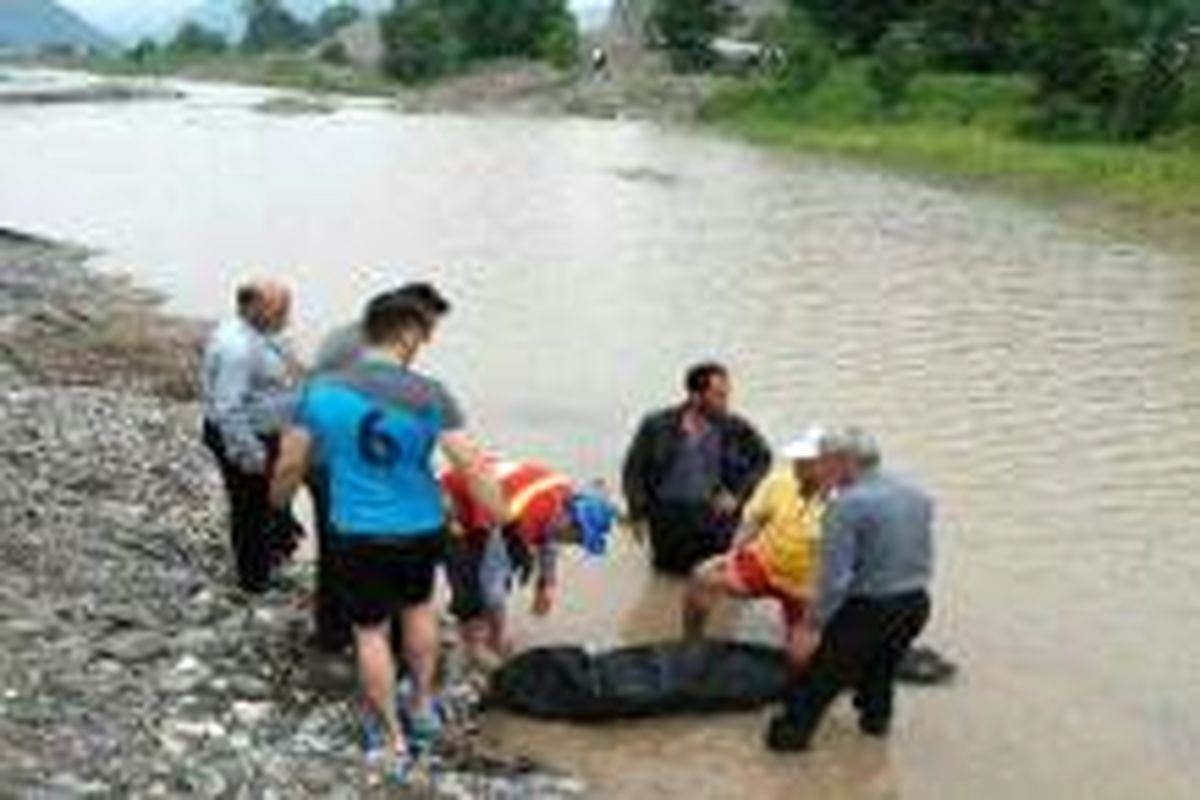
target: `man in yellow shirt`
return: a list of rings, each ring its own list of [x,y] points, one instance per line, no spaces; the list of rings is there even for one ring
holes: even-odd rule
[[[702,638],[711,609],[722,596],[743,599],[771,598],[780,602],[786,627],[789,656],[796,666],[804,665],[817,643],[807,620],[816,577],[821,519],[832,463],[833,437],[814,427],[783,449],[788,465],[774,470],[759,484],[744,511],[732,549],[695,567],[684,598],[684,629],[687,639]]]

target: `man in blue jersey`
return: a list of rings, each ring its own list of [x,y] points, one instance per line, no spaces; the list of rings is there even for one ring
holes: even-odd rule
[[[435,571],[442,558],[446,520],[440,488],[431,463],[435,450],[441,450],[453,468],[464,472],[476,497],[502,519],[507,510],[487,460],[465,431],[463,413],[449,392],[438,382],[412,370],[410,365],[434,332],[435,318],[419,301],[389,292],[369,302],[362,325],[367,347],[362,357],[340,370],[317,377],[308,386],[299,404],[296,427],[285,434],[272,488],[272,501],[285,505],[302,482],[313,458],[318,458],[329,474],[332,569],[353,625],[358,669],[369,710],[368,731],[380,730],[379,742],[368,743],[369,758],[382,757],[391,774],[402,777],[411,754],[427,750],[439,728],[432,704],[438,642],[437,619],[432,603]],[[388,639],[388,620],[400,608],[405,654],[414,688],[407,711],[408,733],[402,729],[395,699],[395,666]]]

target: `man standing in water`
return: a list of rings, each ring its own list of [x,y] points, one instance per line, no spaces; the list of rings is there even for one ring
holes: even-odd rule
[[[727,550],[744,501],[770,467],[771,454],[764,440],[749,423],[729,410],[731,387],[727,369],[712,362],[695,365],[685,375],[687,398],[681,405],[653,413],[643,419],[626,455],[623,470],[623,487],[632,524],[640,538],[648,530],[655,569],[667,573],[686,576],[699,562]]]
[[[236,291],[237,314],[214,331],[203,357],[202,383],[205,405],[203,438],[218,461],[229,500],[231,537],[239,585],[247,592],[260,593],[267,589],[273,563],[289,553],[301,532],[291,513],[272,510],[268,498],[268,482],[280,432],[289,417],[294,400],[294,385],[298,371],[278,337],[287,326],[291,302],[289,290],[276,282],[263,281],[245,284]]]
[[[438,646],[438,623],[432,600],[436,569],[442,558],[446,520],[440,488],[431,463],[435,447],[466,477],[472,494],[498,519],[507,521],[504,501],[486,460],[466,432],[460,408],[443,385],[412,370],[410,366],[432,335],[437,319],[412,298],[387,292],[370,301],[362,323],[368,350],[344,370],[314,379],[300,401],[297,427],[286,434],[271,497],[284,506],[305,478],[314,457],[328,470],[330,487],[331,556],[336,588],[342,593],[353,625],[358,671],[369,710],[365,722],[368,760],[382,765],[387,776],[403,780],[413,757],[429,750],[441,728],[433,707],[433,688]],[[396,703],[395,667],[388,635],[389,619],[400,609],[405,652],[414,688],[406,712],[407,731],[403,730]]]
[[[892,722],[896,671],[905,653],[926,624],[931,609],[928,591],[933,569],[932,521],[934,504],[923,491],[879,469],[880,453],[875,441],[863,431],[850,431],[836,478],[844,486],[825,514],[821,552],[821,576],[814,621],[822,638],[807,667],[787,693],[784,712],[772,720],[766,738],[768,748],[779,751],[806,750],[827,708],[843,690],[853,690],[861,731],[870,736],[886,737]]]
[[[812,428],[783,448],[788,464],[772,472],[760,483],[744,510],[732,551],[706,561],[694,570],[684,601],[684,633],[688,639],[700,638],[713,605],[722,596],[745,599],[772,598],[782,606],[788,652],[794,667],[803,668],[817,643],[809,619],[825,495],[839,440],[819,428]]]

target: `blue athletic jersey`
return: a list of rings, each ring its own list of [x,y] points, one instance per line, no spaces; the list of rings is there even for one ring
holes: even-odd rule
[[[364,358],[342,371],[315,379],[304,392],[296,421],[314,437],[315,457],[329,473],[331,522],[342,536],[412,536],[440,529],[444,524],[445,514],[439,485],[430,462],[439,437],[445,431],[461,428],[464,420],[455,401],[439,383],[393,363]]]

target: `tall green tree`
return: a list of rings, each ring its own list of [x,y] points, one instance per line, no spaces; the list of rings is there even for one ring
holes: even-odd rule
[[[361,8],[352,2],[339,2],[323,9],[312,25],[315,38],[324,39],[336,33],[340,30],[354,23],[363,17],[363,12]]]
[[[295,50],[311,42],[311,32],[307,26],[288,11],[280,0],[244,0],[243,8],[246,20],[246,28],[241,44],[242,48],[248,52],[263,52],[275,50]]]
[[[454,12],[444,0],[421,0],[417,2],[397,3],[383,19],[383,34],[387,52],[385,67],[390,74],[406,82],[417,83],[438,78],[459,68],[466,60],[466,46],[459,36]]]
[[[223,53],[229,45],[219,32],[210,29],[195,21],[187,21],[178,30],[167,47],[171,52],[182,54],[213,55]]]

